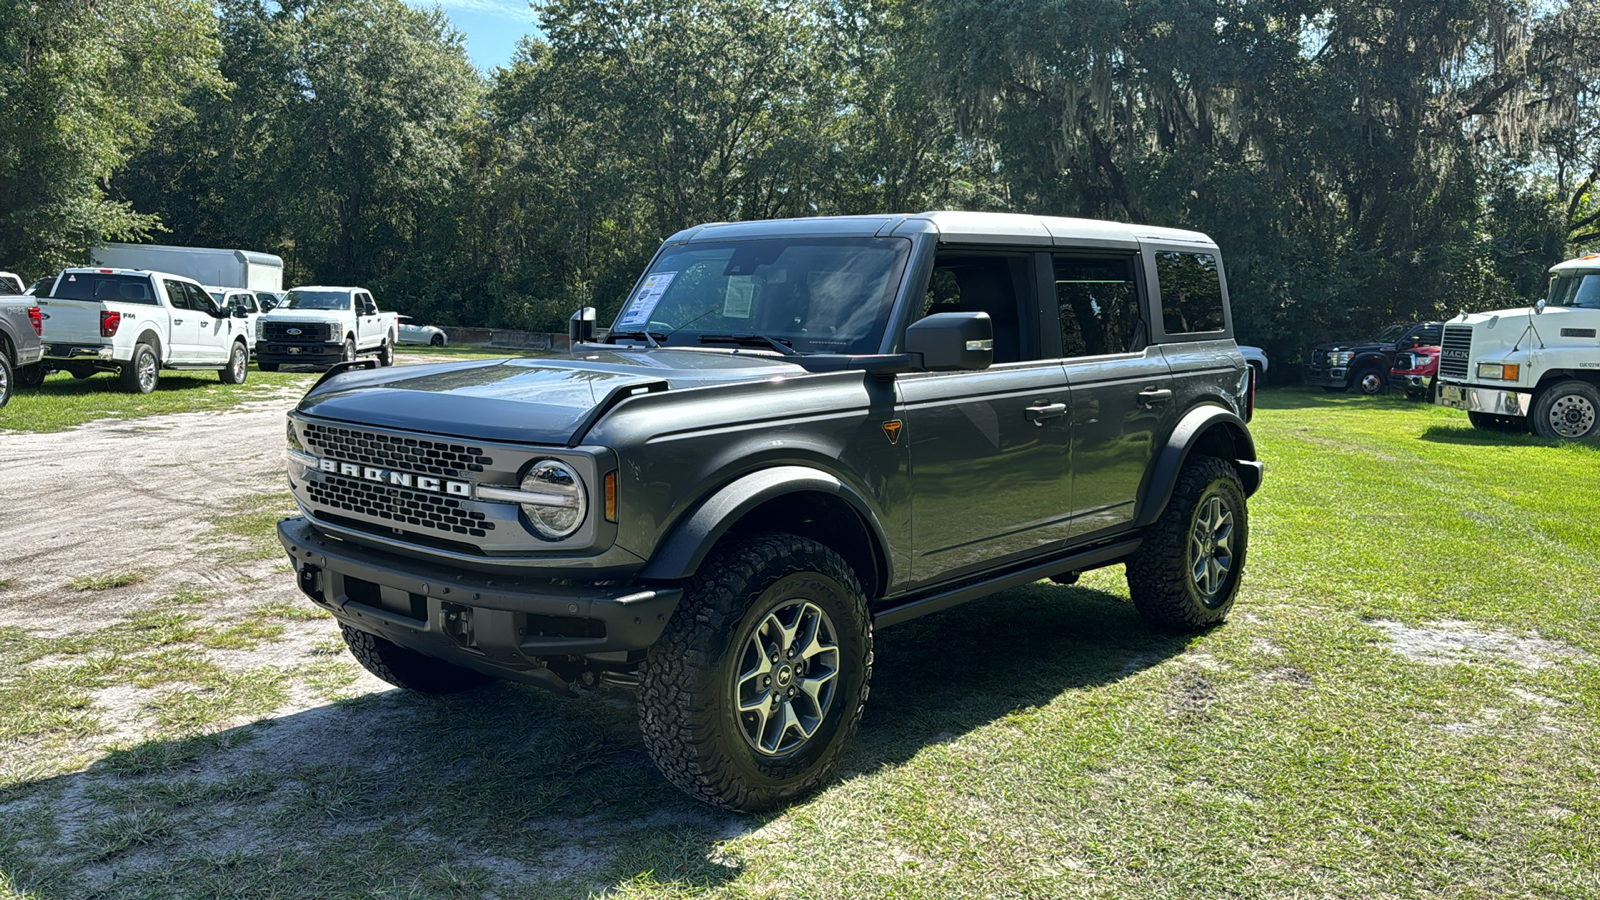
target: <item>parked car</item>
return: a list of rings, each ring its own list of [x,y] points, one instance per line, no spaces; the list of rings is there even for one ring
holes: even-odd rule
[[[1397,353],[1389,378],[1389,388],[1403,391],[1407,399],[1433,398],[1437,390],[1436,377],[1438,369],[1441,347],[1424,346]]]
[[[0,408],[8,403],[18,384],[37,385],[43,378],[42,368],[39,363],[43,352],[41,339],[42,327],[42,313],[32,297],[8,295],[0,295]]]
[[[1376,336],[1365,340],[1320,345],[1307,352],[1303,368],[1303,382],[1309,386],[1320,386],[1329,391],[1340,392],[1355,388],[1365,395],[1382,394],[1389,386],[1389,377],[1397,353],[1421,346],[1438,346],[1441,341],[1443,324],[1439,322],[1393,324]]]
[[[1265,375],[1269,368],[1269,362],[1266,354],[1262,348],[1240,344],[1239,349],[1247,364],[1253,368],[1257,383],[1262,383]]]
[[[255,332],[255,322],[266,310],[261,306],[256,293],[248,290],[215,286],[206,286],[207,291],[219,307],[232,313],[237,310],[244,311],[245,334],[252,337]]]
[[[369,291],[360,287],[302,286],[289,290],[281,304],[258,318],[254,332],[258,368],[264,371],[276,371],[280,365],[308,365],[329,366],[344,361],[353,361],[360,355],[375,355],[382,366],[392,365],[397,332],[396,313],[379,311]]]
[[[399,343],[408,344],[423,344],[441,348],[447,344],[447,338],[443,330],[435,326],[417,324],[411,316],[398,316],[398,335]]]
[[[287,418],[288,481],[301,512],[276,526],[299,590],[337,619],[351,654],[379,678],[427,694],[466,690],[499,678],[571,693],[609,680],[636,685],[644,744],[667,779],[703,801],[751,812],[786,802],[824,785],[856,729],[868,696],[875,631],[1019,585],[1124,562],[1133,607],[1160,630],[1196,631],[1222,623],[1238,594],[1250,535],[1247,501],[1263,477],[1249,429],[1251,375],[1234,342],[1220,249],[1203,233],[1158,227],[1027,215],[945,212],[698,225],[667,238],[600,342],[592,306],[569,321],[570,357],[450,362],[386,372],[363,360],[322,379]],[[982,678],[982,661],[957,676],[930,656],[928,678]]]
[[[156,389],[160,370],[216,370],[224,383],[241,384],[246,380],[248,367],[248,340],[243,313],[231,313],[220,308],[200,284],[181,276],[152,271],[84,267],[61,271],[46,295],[35,298],[43,314],[44,366],[83,378],[102,370],[120,373],[124,389],[146,394]]]

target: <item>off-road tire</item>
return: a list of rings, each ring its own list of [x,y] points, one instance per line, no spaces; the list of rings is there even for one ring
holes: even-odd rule
[[[1248,546],[1248,513],[1243,485],[1235,468],[1220,458],[1196,455],[1184,464],[1165,512],[1154,524],[1145,530],[1140,548],[1126,561],[1126,573],[1132,599],[1141,616],[1156,629],[1175,632],[1194,632],[1222,623],[1237,597]],[[1205,508],[1213,497],[1231,514],[1232,530],[1229,547],[1231,561],[1215,590],[1208,595],[1197,583],[1194,573],[1203,550],[1193,539]]]
[[[493,677],[454,665],[405,648],[383,638],[340,623],[340,629],[347,647],[359,663],[375,676],[398,687],[425,694],[451,694],[478,688],[495,681]]]
[[[1600,390],[1590,383],[1575,379],[1567,379],[1553,383],[1538,393],[1528,419],[1535,434],[1546,439],[1561,440],[1592,440],[1600,436]]]
[[[151,345],[141,341],[135,345],[130,361],[121,366],[120,381],[122,388],[130,393],[147,394],[153,392],[159,384],[159,358]]]
[[[445,346],[446,340],[443,335],[435,334],[430,337],[429,346],[434,347],[441,347]]]
[[[813,541],[782,533],[760,533],[736,540],[715,550],[692,580],[660,639],[651,647],[640,668],[639,704],[640,726],[649,753],[668,780],[696,798],[721,807],[748,812],[766,810],[805,795],[825,783],[857,728],[868,695],[873,657],[871,621],[857,576],[837,553]],[[773,616],[794,608],[797,603],[812,605],[824,615],[838,655],[831,698],[811,735],[781,754],[758,752],[738,711],[739,668]]]
[[[258,369],[263,372],[275,372],[279,371],[280,364],[275,362],[263,362],[258,359],[257,364]]]
[[[1468,418],[1471,425],[1476,428],[1486,430],[1511,433],[1526,433],[1529,428],[1528,420],[1520,417],[1468,411]]]
[[[249,354],[248,350],[242,341],[234,341],[230,348],[229,364],[218,371],[219,378],[222,383],[236,385],[245,383],[248,376]]]
[[[15,377],[12,362],[4,352],[0,352],[0,408],[4,408],[8,404],[15,389]]]
[[[1376,396],[1384,394],[1387,390],[1387,371],[1371,366],[1367,366],[1358,371],[1352,379],[1352,384],[1363,396]]]
[[[394,348],[392,343],[386,340],[380,346],[378,354],[378,363],[380,367],[388,367],[394,365]]]

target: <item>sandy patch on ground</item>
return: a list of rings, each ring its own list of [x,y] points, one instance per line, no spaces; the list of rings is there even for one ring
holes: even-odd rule
[[[1467,621],[1447,620],[1416,627],[1393,621],[1375,620],[1368,624],[1388,634],[1397,653],[1419,662],[1441,665],[1499,660],[1509,662],[1527,670],[1539,670],[1570,661],[1587,660],[1590,656],[1580,649],[1536,636],[1520,636],[1504,631],[1480,631]]]

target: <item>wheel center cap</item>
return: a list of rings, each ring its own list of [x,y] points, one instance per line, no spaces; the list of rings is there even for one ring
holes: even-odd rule
[[[790,664],[785,663],[777,668],[774,675],[774,682],[781,687],[787,687],[793,678],[793,671]]]

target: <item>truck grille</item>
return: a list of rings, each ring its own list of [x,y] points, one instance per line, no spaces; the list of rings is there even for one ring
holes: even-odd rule
[[[327,342],[330,338],[330,326],[326,323],[309,322],[305,323],[267,320],[263,326],[263,335],[266,340],[285,342],[309,342],[316,343]],[[291,329],[300,332],[296,334],[288,333]]]
[[[483,537],[495,528],[495,524],[486,520],[485,513],[464,509],[460,500],[435,494],[347,478],[329,473],[322,473],[321,480],[306,483],[307,494],[312,502],[332,510],[342,510],[394,522],[398,525],[410,525],[446,533]]]
[[[1397,353],[1392,369],[1402,371],[1409,371],[1417,367],[1412,353]]]
[[[1469,371],[1473,328],[1468,325],[1448,325],[1444,327],[1438,373],[1441,378],[1467,380]]]
[[[417,473],[459,478],[471,473],[481,473],[494,462],[479,447],[413,438],[405,438],[353,429],[308,423],[304,427],[304,441],[308,449],[320,456],[325,456],[344,461]]]

